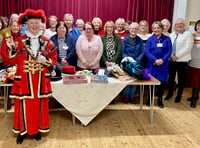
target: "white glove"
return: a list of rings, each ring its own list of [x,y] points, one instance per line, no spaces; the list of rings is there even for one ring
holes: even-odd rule
[[[8,38],[7,40],[6,38],[6,43],[9,48],[11,49],[15,47],[15,44],[12,38]]]
[[[38,55],[37,59],[39,63],[40,63],[44,64],[46,61],[46,57],[45,57],[42,55]]]

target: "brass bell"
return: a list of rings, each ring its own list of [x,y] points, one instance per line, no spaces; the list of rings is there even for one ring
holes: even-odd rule
[[[9,28],[5,28],[1,30],[0,29],[0,33],[5,39],[6,37],[6,39],[11,37],[11,30]]]

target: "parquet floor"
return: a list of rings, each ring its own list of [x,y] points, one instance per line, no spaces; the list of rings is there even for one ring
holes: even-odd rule
[[[36,147],[47,148],[138,148],[181,148],[196,148],[200,147],[200,105],[199,100],[195,109],[189,107],[189,102],[185,100],[191,95],[191,88],[186,88],[181,102],[175,105],[174,100],[175,97],[168,101],[164,101],[165,108],[161,109],[157,107],[157,98],[155,99],[154,116],[154,120],[153,124],[150,124],[149,119],[149,108],[144,105],[143,110],[139,111],[139,104],[135,105],[131,104],[124,104],[120,98],[116,98],[116,103],[109,105],[86,127],[81,125],[79,121],[76,121],[76,125],[72,125],[71,114],[63,108],[54,108],[50,103],[49,115],[50,113],[50,122],[51,128],[49,134],[42,134],[42,140],[38,142],[34,140],[32,136],[26,136],[23,143],[20,145],[16,145],[16,135],[12,132],[13,116],[13,107],[6,115],[3,110],[3,100],[0,101],[0,125],[1,129],[0,136],[0,148],[22,148],[20,147],[28,148]]]

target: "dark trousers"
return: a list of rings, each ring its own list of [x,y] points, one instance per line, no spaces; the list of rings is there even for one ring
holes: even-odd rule
[[[160,82],[162,83],[158,86],[157,91],[157,96],[160,98],[162,98],[164,93],[164,91],[166,87],[167,83],[163,82]]]
[[[167,83],[163,82],[161,82],[161,84],[157,86],[156,85],[157,95],[160,99],[161,98],[163,97],[164,91],[167,85]],[[153,95],[153,86],[151,86],[151,95]],[[148,89],[148,96],[150,99],[150,94]]]
[[[169,74],[168,89],[169,92],[167,93],[173,94],[174,83],[176,74],[177,71],[178,81],[178,95],[182,95],[185,83],[186,75],[187,67],[188,63],[186,62],[170,62],[169,65]]]

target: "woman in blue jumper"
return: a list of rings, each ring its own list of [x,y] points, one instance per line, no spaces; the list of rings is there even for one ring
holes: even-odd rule
[[[132,57],[138,64],[141,64],[142,59],[144,55],[144,51],[143,42],[141,38],[137,36],[139,25],[138,23],[134,22],[130,24],[129,29],[129,33],[124,39],[122,42],[122,58],[128,57]],[[124,100],[123,100],[126,104],[129,100],[134,104],[136,104],[135,95],[136,90],[136,86],[132,85],[128,85],[124,90],[123,96],[124,94]]]
[[[68,30],[66,25],[61,20],[56,26],[56,30],[57,34],[51,37],[51,39],[57,47],[57,62],[56,66],[60,69],[58,70],[62,70],[64,66],[69,65],[76,66],[76,55],[75,46],[75,42],[72,37],[68,35]]]
[[[161,83],[158,87],[158,106],[161,108],[165,107],[164,106],[162,100],[163,95],[166,84],[168,80],[168,68],[169,58],[171,54],[172,50],[172,45],[171,41],[169,37],[162,34],[163,28],[163,24],[162,26],[161,22],[157,21],[152,24],[153,35],[147,40],[145,53],[148,61],[147,62],[147,67],[149,71],[149,73],[161,82]]]

